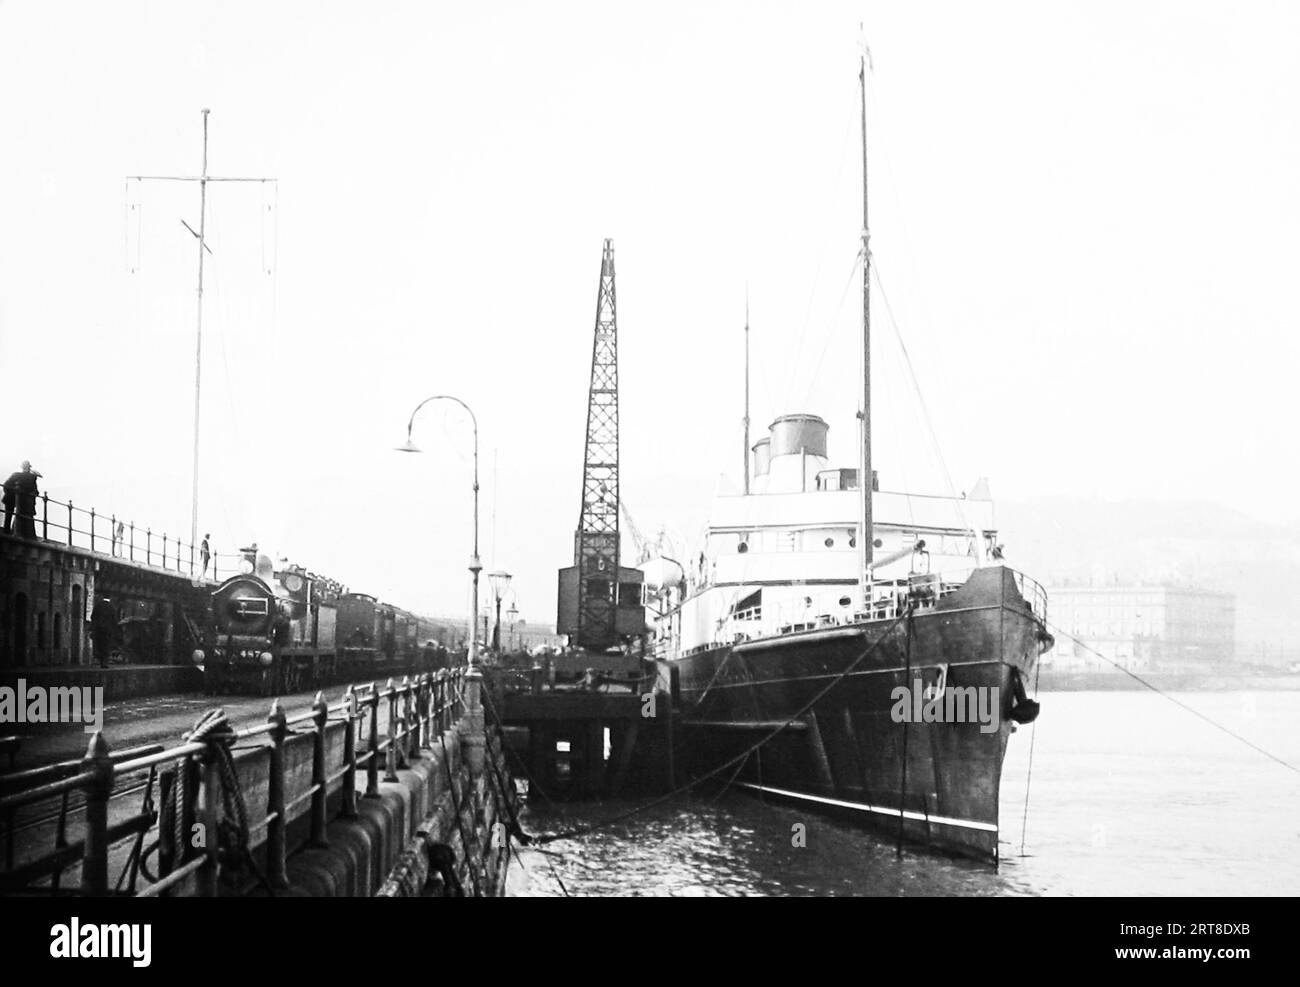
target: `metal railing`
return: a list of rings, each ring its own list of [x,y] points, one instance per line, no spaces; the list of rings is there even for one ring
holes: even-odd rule
[[[591,676],[585,674],[565,673],[559,680],[547,672],[553,671],[539,662],[528,668],[484,668],[484,683],[496,699],[511,694],[525,694],[540,695],[544,693],[605,692],[616,690],[626,690],[640,694],[652,686],[655,678],[655,672],[628,673],[623,675],[602,673]]]
[[[1019,571],[1007,568],[1013,577],[1018,590],[1036,617],[1045,624],[1047,620],[1047,593],[1041,584]]]
[[[85,759],[0,777],[0,817],[5,829],[5,869],[0,875],[0,893],[58,893],[63,873],[80,864],[80,894],[158,896],[170,893],[189,880],[198,896],[217,896],[232,866],[230,848],[220,845],[218,822],[232,823],[222,808],[231,783],[222,766],[231,763],[247,826],[244,836],[251,860],[255,849],[265,864],[255,876],[272,892],[288,887],[287,857],[300,846],[326,846],[330,818],[356,818],[358,798],[379,798],[381,780],[398,781],[397,770],[416,760],[475,703],[465,687],[479,688],[479,678],[461,667],[384,684],[349,685],[338,702],[329,705],[319,692],[311,708],[288,716],[275,700],[265,723],[168,748],[137,748],[113,754],[101,733],[94,734]],[[57,829],[54,848],[15,865],[17,811],[60,800]],[[118,783],[147,773],[141,810],[110,823],[110,801],[141,789]],[[114,885],[109,884],[110,858],[126,839],[136,841]],[[69,823],[80,809],[81,839],[68,841]],[[157,875],[150,874],[143,861],[157,850]],[[143,854],[140,847],[151,832],[157,841]],[[206,834],[202,842],[190,839],[195,831]],[[299,837],[291,848],[290,827]],[[240,871],[233,880],[252,881]],[[155,809],[154,782],[160,791]]]
[[[206,569],[202,557],[202,548],[168,535],[166,531],[154,532],[151,527],[141,527],[114,514],[105,515],[95,510],[77,507],[71,502],[61,502],[42,492],[37,498],[35,516],[15,509],[10,534],[21,539],[25,521],[39,539],[186,575],[195,572],[218,581],[223,570],[227,576],[236,573],[244,556],[239,553],[210,553]]]

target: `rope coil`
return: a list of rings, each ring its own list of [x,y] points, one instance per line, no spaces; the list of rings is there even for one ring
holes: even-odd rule
[[[274,890],[252,856],[246,804],[233,759],[232,748],[238,736],[222,708],[205,713],[184,737],[187,742],[206,744],[205,757],[214,761],[218,769],[221,791],[222,814],[217,823],[218,859],[223,866],[237,872],[246,865],[269,894],[274,896]]]

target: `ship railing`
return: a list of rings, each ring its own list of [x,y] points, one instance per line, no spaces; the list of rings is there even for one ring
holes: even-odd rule
[[[773,633],[784,634],[876,621],[895,619],[903,613],[910,602],[914,613],[925,612],[934,608],[939,601],[960,589],[963,583],[958,581],[946,581],[938,574],[922,574],[916,577],[875,583],[876,594],[869,609],[836,613],[830,612],[812,613],[805,604],[788,609],[779,605],[766,611],[775,620],[767,627],[762,626],[763,608],[759,606],[729,615],[720,625],[715,640],[688,650],[689,654],[726,644],[732,644]]]
[[[81,895],[213,896],[254,891],[257,878],[229,869],[218,838],[224,782],[216,745],[229,749],[239,787],[247,801],[248,847],[272,891],[288,888],[287,859],[297,848],[323,844],[331,818],[356,818],[359,798],[380,796],[380,781],[398,781],[397,770],[420,758],[473,707],[482,681],[463,666],[393,682],[350,685],[335,704],[320,698],[311,707],[289,715],[273,702],[266,722],[201,741],[112,752],[102,733],[96,732],[83,759],[0,776],[0,835],[3,843],[0,894],[66,895],[65,878],[74,879]],[[56,822],[49,850],[38,845],[51,838],[49,822]],[[204,841],[190,838],[202,826]],[[139,794],[138,808],[127,800]],[[150,836],[155,843],[141,852]],[[110,884],[111,869],[120,871]]]
[[[63,502],[42,493],[36,498],[35,515],[19,510],[23,503],[16,504],[8,535],[25,540],[29,529],[36,540],[89,551],[96,554],[184,575],[194,574],[217,580],[238,572],[244,555],[210,552],[206,569],[202,557],[202,547],[182,540],[180,536],[170,537],[164,529],[154,533],[151,526],[142,526],[112,513],[106,514],[91,508],[76,507],[71,501]]]
[[[1036,618],[1045,624],[1047,620],[1047,593],[1043,586],[1035,580],[1021,572],[1013,569],[1007,569],[1011,573],[1021,596],[1029,606]]]

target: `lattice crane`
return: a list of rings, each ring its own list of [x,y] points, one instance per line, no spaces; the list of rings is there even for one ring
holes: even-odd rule
[[[644,632],[644,610],[640,604],[640,570],[620,567],[619,413],[615,271],[613,240],[605,239],[603,246],[591,364],[580,516],[575,538],[574,566],[561,570],[557,630],[569,636],[571,644],[588,650],[603,651]]]

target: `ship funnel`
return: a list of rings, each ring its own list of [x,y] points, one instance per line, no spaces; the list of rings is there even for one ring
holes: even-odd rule
[[[828,424],[819,416],[808,414],[791,414],[778,417],[770,427],[770,458],[774,459],[781,456],[805,454],[825,459],[827,451]]]
[[[752,448],[752,460],[753,470],[752,474],[754,477],[765,476],[769,471],[771,452],[771,437],[764,437],[756,442]]]

